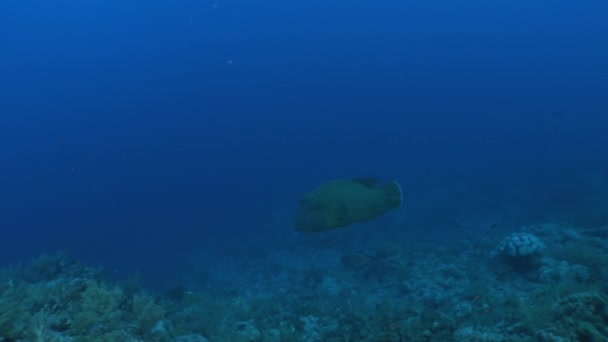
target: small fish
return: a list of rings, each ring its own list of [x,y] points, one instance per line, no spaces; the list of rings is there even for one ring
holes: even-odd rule
[[[384,184],[378,178],[355,178],[334,180],[323,184],[305,195],[301,198],[299,211],[295,219],[294,225],[295,231],[306,232],[321,232],[348,226],[356,222],[365,222],[376,218],[388,211],[400,207],[403,201],[401,187],[395,180]]]

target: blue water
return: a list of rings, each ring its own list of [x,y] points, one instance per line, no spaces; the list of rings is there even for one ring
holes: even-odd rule
[[[386,214],[381,228],[374,224],[354,226],[354,233],[373,229],[374,235],[426,232],[428,239],[454,233],[456,220],[497,217],[513,225],[553,218],[586,225],[608,224],[608,43],[608,2],[602,1],[268,1],[220,0],[215,1],[123,0],[59,1],[3,0],[0,6],[0,261],[4,266],[63,249],[85,262],[102,265],[119,274],[142,270],[152,278],[176,277],[203,253],[229,254],[244,248],[268,250],[311,241],[293,231],[291,223],[300,196],[321,182],[340,177],[375,176],[399,181],[406,193],[404,209]]]

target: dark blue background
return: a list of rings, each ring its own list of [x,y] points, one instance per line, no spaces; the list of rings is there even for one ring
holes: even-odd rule
[[[3,0],[0,6],[0,262],[11,263],[64,248],[83,260],[128,272],[134,269],[155,270],[156,274],[183,269],[202,252],[236,250],[243,246],[280,247],[285,239],[295,239],[290,224],[299,196],[320,182],[337,177],[374,176],[398,179],[407,194],[402,229],[447,228],[455,218],[490,215],[517,216],[513,221],[542,220],[562,215],[586,224],[606,224],[608,191],[606,147],[608,143],[608,1],[259,1],[229,0],[207,1],[131,0],[61,1]]]

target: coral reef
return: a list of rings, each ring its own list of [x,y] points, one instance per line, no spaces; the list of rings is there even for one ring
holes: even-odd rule
[[[0,341],[171,341],[190,342],[231,341],[239,342],[468,341],[608,341],[608,291],[605,265],[608,260],[608,230],[596,228],[592,231],[551,224],[525,226],[518,231],[492,237],[499,244],[472,240],[457,241],[445,246],[391,242],[391,248],[364,245],[356,252],[306,246],[260,254],[255,257],[205,259],[184,285],[153,295],[135,284],[114,283],[105,279],[101,270],[84,267],[64,254],[40,257],[29,264],[0,271]]]
[[[500,257],[507,263],[515,269],[521,272],[526,272],[534,269],[539,266],[540,257],[546,246],[542,240],[532,234],[523,232],[518,232],[511,234],[502,240],[501,242],[492,253],[494,257]]]
[[[21,266],[12,272],[3,272],[0,289],[0,336],[2,341],[127,341],[173,341],[178,337],[172,324],[167,318],[164,306],[150,294],[140,289],[130,294],[123,288],[104,281],[101,271],[84,267],[61,254],[56,256],[43,256],[35,260],[29,266]]]

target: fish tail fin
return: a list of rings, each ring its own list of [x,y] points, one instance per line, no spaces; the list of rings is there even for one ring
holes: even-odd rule
[[[382,189],[385,199],[385,203],[390,209],[394,209],[398,208],[402,205],[403,199],[402,189],[400,185],[395,181],[391,181],[391,182],[383,186]]]

